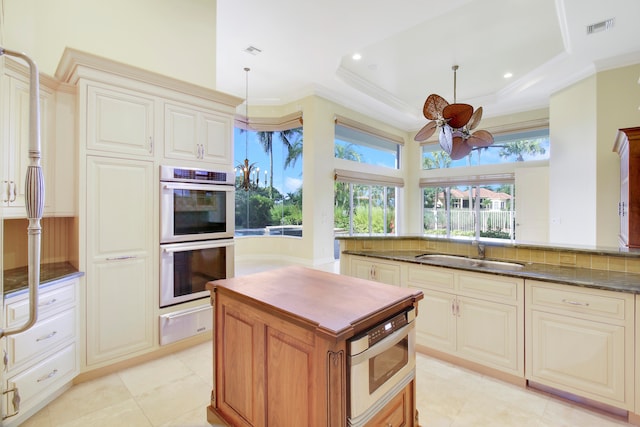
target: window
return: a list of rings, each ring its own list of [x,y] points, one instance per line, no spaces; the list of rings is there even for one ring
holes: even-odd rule
[[[515,223],[515,195],[513,183],[495,183],[497,184],[428,186],[423,188],[423,229],[425,235],[455,238],[473,238],[511,240],[515,239],[514,227]]]
[[[396,234],[396,205],[398,189],[404,185],[399,168],[400,162],[400,147],[404,143],[404,139],[343,117],[336,117],[335,126],[334,154],[337,164],[345,169],[335,169],[334,204],[334,227],[337,233],[352,235],[387,235]]]
[[[302,236],[302,158],[303,136],[302,127],[282,126],[286,129],[272,130],[273,126],[257,123],[252,119],[251,128],[262,128],[267,130],[246,130],[246,124],[236,122],[236,127],[234,131],[235,143],[234,156],[236,167],[236,183],[238,188],[243,180],[242,168],[246,157],[254,167],[250,177],[250,187],[245,191],[242,187],[236,190],[235,236]]]
[[[383,185],[361,184],[350,182],[337,182],[335,184],[334,225],[337,232],[350,235],[388,235],[395,234],[396,204],[396,188]]]
[[[335,130],[334,151],[336,158],[362,163],[396,169],[400,168],[400,146],[404,141],[400,138],[345,118],[338,117],[336,120]]]
[[[438,143],[423,144],[423,169],[451,168],[492,164],[541,160],[549,159],[550,152],[549,129],[541,129],[500,135],[494,137],[494,144],[488,147],[472,150],[470,154],[459,160],[452,160],[440,147]]]

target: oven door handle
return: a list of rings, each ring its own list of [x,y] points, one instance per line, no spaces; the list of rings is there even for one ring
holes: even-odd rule
[[[181,243],[169,244],[161,245],[162,252],[167,253],[171,253],[189,251],[197,250],[202,249],[207,249],[223,247],[233,246],[234,243],[232,239],[224,239],[226,240],[206,241],[202,242],[186,243]]]
[[[399,342],[415,327],[415,323],[411,322],[366,350],[350,357],[351,363],[353,366],[361,363],[386,351],[394,346]]]
[[[216,191],[234,191],[234,185],[212,184],[204,184],[184,183],[162,182],[162,188],[166,190],[180,189],[185,190],[193,190]]]

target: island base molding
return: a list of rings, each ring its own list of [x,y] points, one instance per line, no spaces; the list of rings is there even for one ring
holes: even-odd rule
[[[578,405],[584,408],[597,412],[602,413],[622,421],[626,421],[631,424],[636,425],[640,425],[640,415],[634,413],[630,411],[583,397],[561,390],[532,381],[528,381],[528,386],[529,388],[546,394],[552,397],[569,403],[573,405]]]

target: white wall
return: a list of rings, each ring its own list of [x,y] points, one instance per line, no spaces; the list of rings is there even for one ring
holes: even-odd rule
[[[551,154],[549,164],[549,203],[550,215],[549,238],[551,243],[583,245],[595,245],[596,241],[596,120],[596,77],[592,76],[552,96],[550,103],[550,132]]]
[[[216,73],[216,0],[3,0],[4,12],[3,47],[27,53],[38,65],[40,72],[53,76],[65,47],[70,47],[206,87],[215,89]]]
[[[550,124],[551,154],[549,174],[550,188],[549,202],[550,216],[550,243],[611,247],[618,246],[619,219],[617,215],[617,203],[619,199],[619,159],[612,149],[618,128],[640,126],[640,85],[638,81],[640,74],[640,63],[599,72],[553,95],[550,101]]]

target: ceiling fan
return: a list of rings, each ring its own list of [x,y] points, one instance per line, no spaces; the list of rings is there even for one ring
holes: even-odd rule
[[[418,142],[425,141],[435,133],[436,129],[440,128],[439,135],[439,142],[442,149],[454,160],[460,159],[469,154],[471,150],[490,146],[494,141],[492,134],[484,130],[473,131],[478,126],[482,116],[482,106],[475,110],[470,104],[456,103],[456,73],[459,65],[455,65],[451,67],[454,72],[454,103],[450,104],[443,98],[436,94],[432,94],[427,97],[423,109],[423,115],[430,121],[415,135],[414,140]]]

